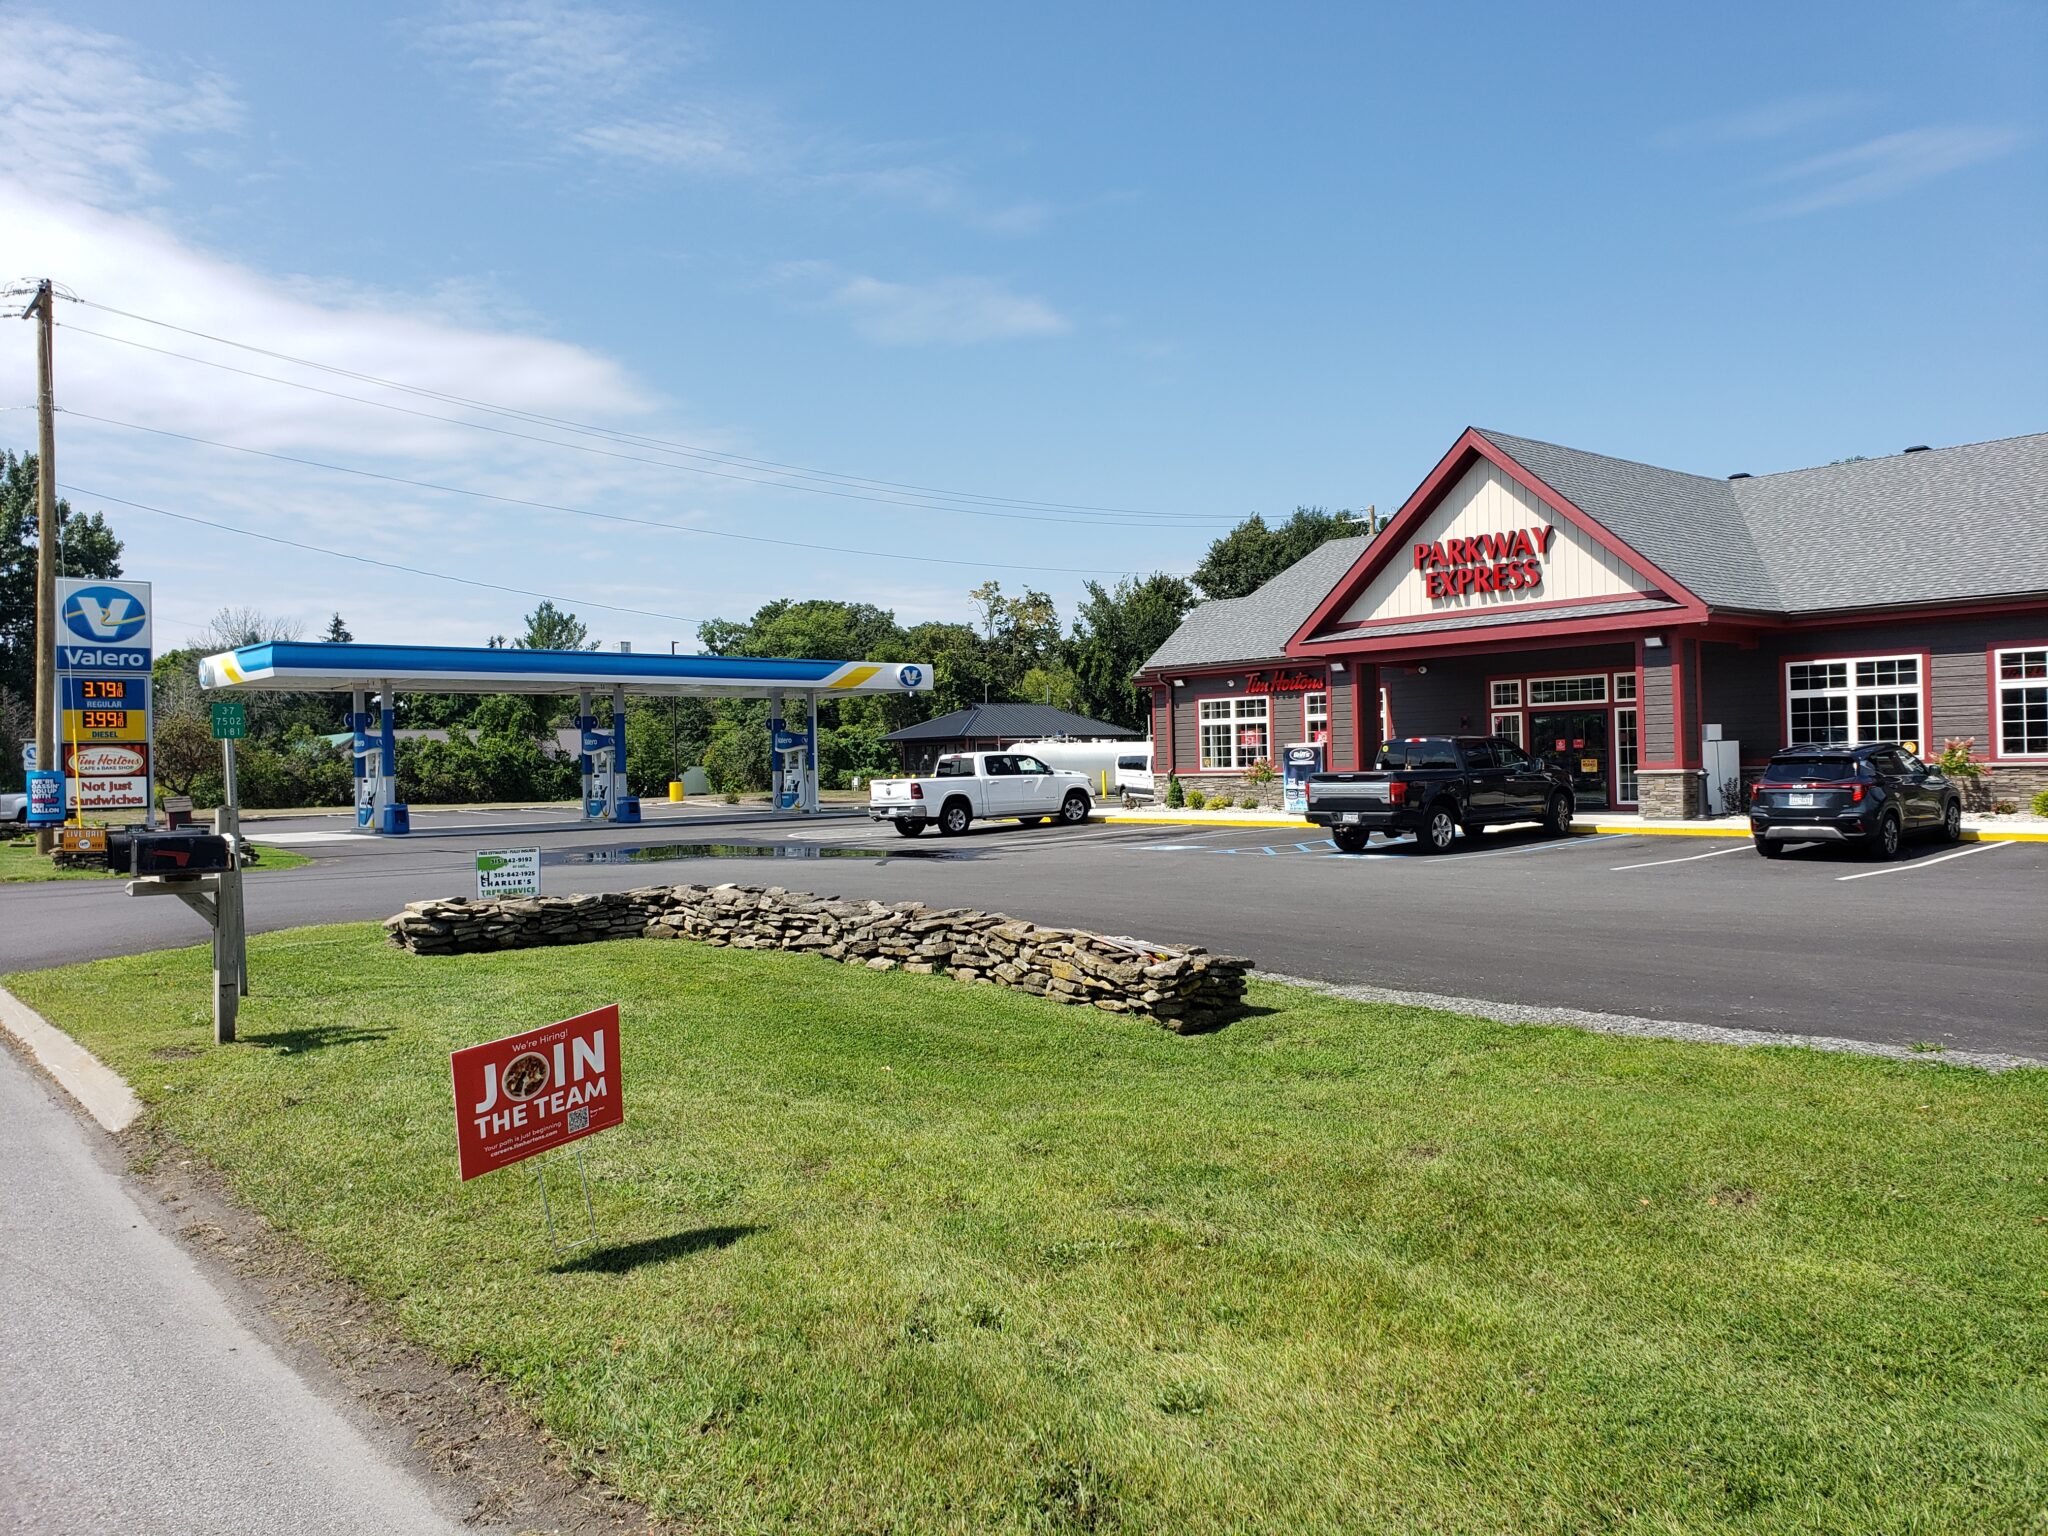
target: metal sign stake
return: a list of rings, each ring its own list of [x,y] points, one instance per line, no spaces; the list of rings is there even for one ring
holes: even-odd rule
[[[534,1163],[539,1185],[548,1237],[553,1251],[558,1254],[596,1244],[598,1237],[588,1183],[587,1169],[580,1143],[575,1147],[575,1152],[589,1235],[568,1243],[559,1240],[553,1217],[546,1176],[546,1166],[550,1159],[545,1157],[535,1158]]]

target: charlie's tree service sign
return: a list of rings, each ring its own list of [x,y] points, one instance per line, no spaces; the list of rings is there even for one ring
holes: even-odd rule
[[[451,1061],[461,1179],[465,1181],[622,1123],[618,1005],[613,1004],[534,1031],[452,1052]]]

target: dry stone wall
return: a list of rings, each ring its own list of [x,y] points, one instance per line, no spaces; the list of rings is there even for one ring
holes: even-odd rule
[[[1171,946],[1034,924],[980,911],[822,897],[783,889],[724,884],[651,887],[626,892],[482,901],[460,898],[414,902],[384,923],[392,943],[421,955],[441,955],[633,938],[690,939],[716,946],[795,951],[872,969],[948,975],[961,981],[1010,987],[1061,1002],[1144,1016],[1180,1033],[1220,1026],[1241,1011],[1250,960],[1214,955],[1200,947]]]

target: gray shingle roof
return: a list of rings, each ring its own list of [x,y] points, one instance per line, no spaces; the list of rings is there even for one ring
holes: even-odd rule
[[[1147,670],[1282,659],[1289,640],[1365,549],[1371,539],[1362,536],[1330,540],[1244,598],[1210,600],[1199,605],[1143,666]]]
[[[1482,429],[1482,436],[1714,609],[1793,614],[2034,594],[2048,590],[2048,433],[1729,481],[1685,473]],[[1146,671],[1281,660],[1286,644],[1370,542],[1356,537],[1326,544],[1246,597],[1202,603],[1146,664]],[[1514,621],[1513,613],[1452,617],[1374,629],[1374,636]],[[1665,605],[1646,599],[1640,604],[1602,606],[1601,613],[1648,611]],[[1546,619],[1573,617],[1573,610],[1545,610]]]
[[[2048,433],[1730,481],[1738,507],[1781,593],[1784,611],[1797,612],[1959,600],[2041,592],[2048,587]]]
[[[1031,739],[1056,736],[1131,739],[1142,733],[1127,728],[1097,721],[1044,704],[1003,702],[969,706],[886,735],[883,739],[894,742],[925,742],[985,738]]]
[[[1478,428],[1480,434],[1710,606],[1771,611],[1779,606],[1776,585],[1740,514],[1731,482],[1656,467]]]

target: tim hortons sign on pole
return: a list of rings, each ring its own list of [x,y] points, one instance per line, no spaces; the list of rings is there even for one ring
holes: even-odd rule
[[[452,1052],[451,1063],[461,1177],[464,1181],[623,1123],[618,1006],[613,1004],[537,1030]]]

